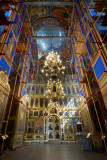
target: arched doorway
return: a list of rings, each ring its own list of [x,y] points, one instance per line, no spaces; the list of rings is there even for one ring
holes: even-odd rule
[[[47,122],[47,139],[50,140],[59,140],[60,138],[60,120],[58,116],[56,115],[52,115],[48,117]]]

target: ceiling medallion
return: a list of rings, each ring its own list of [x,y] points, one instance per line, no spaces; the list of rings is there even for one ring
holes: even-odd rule
[[[46,58],[43,69],[40,71],[44,74],[45,74],[46,77],[50,77],[54,80],[56,80],[60,75],[64,75],[65,71],[65,66],[62,65],[62,62],[59,55],[52,50],[53,51],[49,52],[49,54]]]

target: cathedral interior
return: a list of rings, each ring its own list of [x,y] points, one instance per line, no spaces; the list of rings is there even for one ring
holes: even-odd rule
[[[101,156],[107,153],[107,42],[107,0],[54,0],[50,1],[42,0],[0,0],[0,154],[4,156],[9,151],[15,150],[26,146],[32,143],[32,145],[42,145],[51,143],[56,145],[60,143],[69,145],[74,143],[85,151],[101,152]],[[11,160],[17,160],[17,158],[11,158]],[[10,160],[8,155],[6,160]]]

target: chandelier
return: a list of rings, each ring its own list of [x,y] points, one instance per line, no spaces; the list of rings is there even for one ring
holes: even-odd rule
[[[53,81],[50,79],[47,84],[46,89],[45,95],[46,97],[51,99],[56,100],[60,98],[64,98],[65,95],[64,90],[62,86],[61,80],[60,82],[58,79],[58,82],[54,81]]]
[[[49,54],[46,58],[44,65],[44,68],[40,71],[43,73],[48,77],[50,77],[54,80],[56,80],[60,74],[63,75],[64,75],[65,66],[62,65],[62,61],[60,60],[60,56],[56,53],[54,51],[50,51],[52,52],[49,52]]]

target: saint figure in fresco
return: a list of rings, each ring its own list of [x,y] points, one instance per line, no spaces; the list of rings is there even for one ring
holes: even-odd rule
[[[5,49],[4,49],[7,55],[10,57],[12,56],[12,53],[14,49],[15,45],[13,37],[11,37],[10,39],[9,37],[9,42],[5,45]]]

